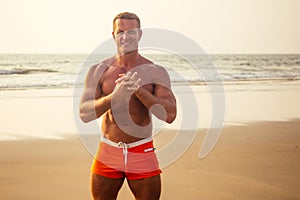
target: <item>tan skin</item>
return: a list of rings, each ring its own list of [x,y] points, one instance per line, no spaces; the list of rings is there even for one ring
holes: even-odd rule
[[[166,71],[140,55],[137,50],[138,44],[142,34],[141,30],[137,28],[138,24],[135,20],[123,19],[116,19],[113,34],[118,50],[118,55],[114,58],[104,61],[108,65],[94,65],[87,74],[84,92],[81,99],[80,114],[81,119],[86,123],[103,116],[102,123],[102,130],[106,138],[114,142],[132,143],[147,137],[151,137],[151,121],[150,112],[160,119],[170,123],[176,118],[176,100],[170,88],[170,80]],[[98,200],[102,199],[106,200],[115,199],[123,183],[124,179],[112,179],[95,174],[91,175],[91,187],[93,198]],[[152,177],[136,180],[127,180],[129,186],[134,195],[137,200],[152,200],[159,199],[161,191],[161,184],[160,175]],[[141,127],[148,127],[138,135],[134,135],[126,133],[120,128],[120,124],[116,123],[111,107],[113,98],[118,99],[119,97],[119,102],[129,102],[129,110],[130,116],[133,122]],[[132,73],[138,66],[143,66],[152,64],[152,68],[146,68],[146,72],[147,76],[159,77],[161,84],[156,83],[139,85],[144,77],[141,73],[137,74]],[[120,108],[116,107],[116,111],[122,115],[122,105]],[[130,75],[124,75],[129,71],[133,71]]]

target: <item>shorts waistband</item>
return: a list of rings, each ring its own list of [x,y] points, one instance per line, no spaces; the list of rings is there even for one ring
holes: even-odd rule
[[[144,144],[153,140],[152,137],[147,138],[131,143],[127,143],[129,144],[122,142],[117,143],[112,141],[108,139],[103,136],[102,135],[100,141],[104,142],[105,143],[114,147],[120,148],[124,148],[125,145],[128,148],[130,148],[138,146]]]

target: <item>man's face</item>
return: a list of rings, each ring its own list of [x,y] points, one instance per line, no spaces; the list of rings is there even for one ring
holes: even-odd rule
[[[115,22],[115,28],[113,33],[112,33],[116,43],[118,49],[118,53],[121,55],[134,51],[138,49],[138,43],[140,39],[141,35],[141,31],[138,27],[138,24],[136,20],[124,19],[117,19]]]

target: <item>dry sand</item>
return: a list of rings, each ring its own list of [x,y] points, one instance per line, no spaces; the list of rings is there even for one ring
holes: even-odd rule
[[[162,179],[163,185],[162,200],[185,199],[193,200],[204,199],[268,199],[272,200],[293,199],[300,199],[300,173],[299,169],[300,163],[300,140],[299,127],[300,119],[288,122],[268,122],[256,123],[243,126],[226,127],[218,143],[210,155],[202,160],[198,160],[198,153],[206,130],[200,131],[197,135],[195,141],[185,154],[177,161],[163,170]],[[90,199],[89,186],[89,169],[92,158],[85,149],[78,138],[74,137],[66,140],[34,140],[4,141],[0,142],[1,160],[0,199],[79,199]],[[119,195],[119,199],[133,199],[126,182]],[[159,135],[161,141],[173,131],[166,131]]]

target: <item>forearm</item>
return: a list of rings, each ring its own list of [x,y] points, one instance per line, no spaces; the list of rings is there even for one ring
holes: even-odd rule
[[[90,121],[94,120],[98,118],[111,108],[111,95],[107,95],[109,96],[106,96],[96,100],[92,100],[84,102],[80,107],[80,118],[86,123]]]
[[[140,87],[135,93],[135,95],[144,105],[148,110],[158,118],[169,123],[173,122],[176,117],[176,102],[171,99],[168,99],[158,98],[142,87]]]

